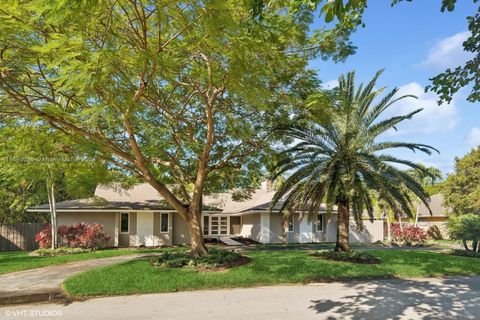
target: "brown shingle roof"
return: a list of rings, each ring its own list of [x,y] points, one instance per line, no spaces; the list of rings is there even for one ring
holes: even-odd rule
[[[439,216],[444,217],[452,213],[453,211],[451,208],[444,206],[443,201],[444,203],[444,198],[442,194],[436,194],[432,196],[431,195],[430,203],[429,205],[432,212],[432,216]],[[431,216],[426,206],[422,203],[419,208],[419,217],[429,217]]]
[[[78,210],[113,210],[117,209],[130,210],[173,210],[150,184],[142,183],[127,189],[122,188],[118,185],[102,186],[97,187],[94,198],[66,201],[57,203],[57,209],[73,211]],[[269,211],[275,191],[268,190],[267,188],[261,188],[253,191],[248,199],[236,202],[233,198],[233,193],[219,193],[205,196],[203,200],[205,211],[215,211],[220,213],[237,214],[253,211]],[[28,209],[31,211],[44,211],[49,209],[48,204]],[[278,211],[281,207],[281,203],[277,203],[273,211]]]

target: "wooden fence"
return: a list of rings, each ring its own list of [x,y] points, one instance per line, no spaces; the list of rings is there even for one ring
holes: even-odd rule
[[[18,224],[4,225],[0,225],[0,251],[29,251],[34,250],[38,248],[34,238],[36,233],[37,233],[43,228],[44,224],[40,223],[16,223]]]

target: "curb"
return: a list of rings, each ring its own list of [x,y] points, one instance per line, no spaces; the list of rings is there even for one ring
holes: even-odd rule
[[[17,305],[23,304],[38,303],[46,302],[63,303],[67,303],[69,299],[66,293],[62,289],[58,288],[59,289],[48,289],[31,291],[9,292],[0,292],[0,306]]]

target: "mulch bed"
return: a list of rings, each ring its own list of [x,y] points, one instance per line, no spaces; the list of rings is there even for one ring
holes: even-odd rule
[[[354,263],[359,264],[377,264],[382,263],[380,259],[368,253],[364,252],[344,252],[328,251],[324,250],[326,251],[313,252],[311,255],[319,258],[333,261]]]
[[[195,265],[194,270],[201,272],[223,272],[227,271],[232,268],[237,267],[248,264],[252,261],[252,259],[246,256],[241,256],[241,258],[237,260],[213,267],[209,266],[196,266]]]
[[[348,260],[344,259],[337,259],[329,257],[317,256],[316,257],[327,260],[342,262],[347,262],[359,264],[377,264],[381,263],[381,260],[377,258],[369,260],[365,260],[349,259]]]

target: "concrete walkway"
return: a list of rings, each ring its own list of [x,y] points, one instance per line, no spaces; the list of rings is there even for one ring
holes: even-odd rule
[[[318,284],[299,286],[281,286],[226,290],[182,292],[176,293],[127,296],[100,298],[65,305],[53,304],[26,305],[0,308],[0,319],[29,319],[33,317],[53,319],[57,318],[85,320],[98,319],[203,319],[261,319],[265,320],[274,319],[474,319],[480,317],[480,276],[472,277],[402,280],[396,279],[359,282]]]
[[[80,261],[59,265],[55,265],[33,269],[0,275],[0,299],[5,299],[6,297],[24,295],[39,292],[57,292],[61,291],[61,285],[63,281],[73,275],[96,267],[109,265],[129,261],[135,259],[151,256],[153,254],[134,254],[132,255],[127,255],[107,258],[103,258]]]

